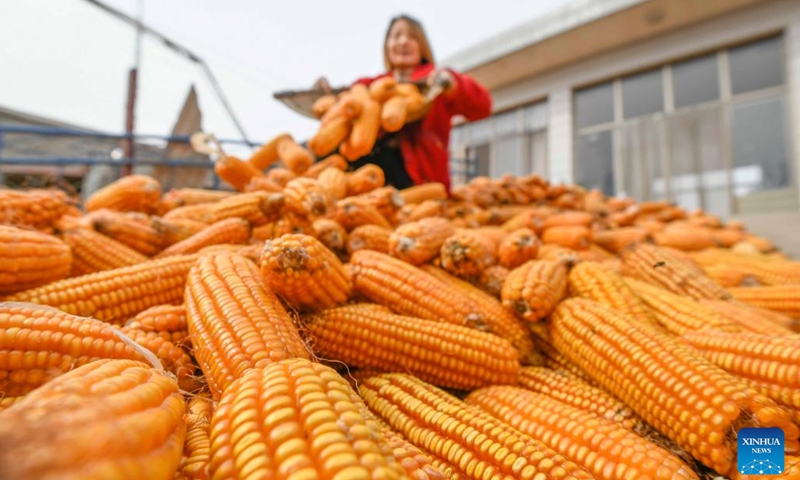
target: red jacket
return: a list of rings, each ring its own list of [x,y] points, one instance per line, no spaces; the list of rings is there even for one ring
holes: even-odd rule
[[[456,82],[455,90],[447,94],[441,94],[435,99],[427,116],[420,121],[406,126],[401,130],[400,143],[406,169],[411,179],[417,184],[432,182],[441,182],[450,192],[449,141],[452,117],[462,115],[469,121],[476,121],[487,117],[491,114],[492,102],[491,97],[487,89],[471,77],[449,70]],[[415,69],[411,77],[412,81],[421,80],[427,77],[435,67],[430,64],[422,64]],[[368,85],[373,81],[392,74],[385,73],[376,77],[359,79],[356,83]]]

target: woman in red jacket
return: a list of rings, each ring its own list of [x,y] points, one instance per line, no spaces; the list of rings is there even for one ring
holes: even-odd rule
[[[422,120],[405,125],[400,131],[390,134],[382,132],[372,152],[350,164],[354,169],[370,162],[383,167],[386,178],[386,183],[400,189],[424,183],[441,182],[450,192],[449,143],[452,117],[462,115],[467,121],[476,121],[488,117],[491,113],[492,101],[487,89],[470,77],[447,68],[443,69],[436,68],[430,46],[422,26],[418,21],[405,14],[391,19],[384,43],[384,62],[387,72],[374,78],[362,78],[356,82],[367,85],[379,78],[390,75],[402,82],[425,80],[431,85],[438,80],[446,85],[444,90],[432,103],[429,113]]]

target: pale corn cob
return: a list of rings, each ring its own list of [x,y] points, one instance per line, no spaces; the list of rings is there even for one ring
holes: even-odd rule
[[[68,276],[72,268],[73,256],[69,245],[55,237],[34,231],[8,226],[0,225],[0,295],[11,294],[40,286],[63,279]]]
[[[288,234],[265,242],[259,263],[263,279],[270,289],[292,306],[303,311],[311,311],[319,309],[330,308],[343,304],[349,299],[352,289],[352,278],[335,254],[312,236],[300,234]]]
[[[157,179],[143,175],[128,175],[117,180],[90,195],[86,200],[84,205],[87,212],[93,211],[105,208],[120,211],[135,211],[147,213],[155,213],[161,197],[161,186]]]
[[[515,350],[507,340],[466,327],[383,312],[356,304],[322,311],[302,317],[309,331],[315,353],[324,358],[341,361],[350,366],[390,372],[407,372],[438,386],[467,390],[493,384],[514,384],[520,367]]]
[[[566,295],[568,270],[565,263],[545,260],[532,260],[511,271],[503,284],[501,295],[504,307],[516,313],[529,322],[539,321],[550,314],[555,307]]]
[[[193,254],[208,246],[222,244],[246,244],[250,237],[251,231],[251,227],[247,220],[236,218],[228,218],[214,223],[188,238],[172,245],[161,251],[155,258],[163,258],[178,255],[182,255]]]
[[[633,429],[641,424],[641,420],[637,417],[633,411],[622,402],[603,390],[583,381],[547,367],[532,367],[522,367],[517,380],[519,386],[527,390],[546,395],[560,402],[592,413],[598,416],[618,423],[625,428]]]
[[[401,374],[386,374],[366,379],[360,387],[360,394],[371,411],[415,445],[450,464],[456,474],[465,479],[510,479],[557,478],[561,479],[592,478],[587,472],[543,444],[508,425],[440,390],[412,376]]]
[[[184,287],[189,270],[198,258],[193,255],[181,255],[163,259],[151,260],[127,267],[109,270],[53,282],[43,286],[17,293],[7,298],[8,301],[27,302],[50,306],[72,314],[97,318],[107,322],[116,323],[124,322],[127,318],[155,305],[174,304],[182,301]]]
[[[23,480],[34,479],[143,478],[157,480],[171,480],[179,464],[186,431],[184,416],[185,407],[176,383],[165,373],[136,361],[103,359],[78,367],[32,392],[21,401],[0,413],[0,462],[5,478]]]
[[[148,257],[115,240],[95,231],[81,228],[77,228],[63,232],[58,236],[72,249],[73,261],[70,276],[74,277],[82,275],[134,265],[147,261]]]
[[[102,358],[121,358],[144,361],[143,354],[123,340],[111,326],[101,321],[68,314],[52,308],[27,303],[1,302],[0,307],[0,381],[0,392],[8,396],[24,395],[74,367]]]
[[[700,479],[689,466],[675,455],[613,421],[560,402],[548,396],[510,386],[494,386],[473,391],[465,400],[467,404],[475,406],[533,438],[542,439],[542,443],[584,468],[599,479],[624,480],[631,478]],[[603,448],[603,445],[614,445],[622,448]]]
[[[742,327],[736,322],[730,320],[711,309],[688,297],[675,294],[651,284],[628,277],[623,277],[624,281],[635,295],[644,303],[660,325],[672,334],[679,335],[695,330],[711,329],[734,332],[743,331]]]
[[[402,466],[395,460],[390,445],[381,434],[378,426],[368,420],[365,415],[366,407],[353,393],[348,383],[332,369],[303,359],[292,359],[274,363],[264,368],[252,369],[244,373],[225,390],[212,419],[210,475],[213,479],[267,478],[272,479],[306,478],[367,479],[378,478],[390,480],[408,478]],[[249,448],[242,448],[244,438]]]
[[[736,440],[729,435],[731,428],[752,427],[781,427],[786,433],[786,452],[798,451],[798,428],[778,405],[705,359],[691,347],[653,329],[642,326],[609,308],[587,299],[571,298],[560,303],[552,316],[551,338],[556,348],[587,371],[598,383],[633,409],[638,415],[664,435],[685,449],[699,462],[726,476],[735,471]]]
[[[337,202],[347,196],[347,178],[345,172],[337,168],[330,167],[321,172],[317,180],[321,188],[333,202]]]
[[[0,397],[0,412],[23,400],[25,398],[24,394],[19,396],[4,396]]]
[[[389,249],[389,239],[392,233],[392,229],[376,225],[367,224],[356,227],[349,234],[347,240],[347,250],[350,255],[359,250],[365,249],[372,250],[382,253],[388,253]]]
[[[792,284],[790,285],[779,285],[748,287],[738,287],[729,289],[732,296],[738,301],[757,307],[766,309],[786,315],[794,319],[800,319],[800,284]]]
[[[185,300],[187,320],[195,358],[204,373],[208,384],[215,399],[219,398],[225,388],[249,369],[266,366],[273,362],[289,358],[308,358],[308,352],[290,317],[275,295],[264,286],[258,267],[241,255],[227,253],[216,256],[202,256],[187,278]]]
[[[437,217],[430,217],[398,226],[391,234],[388,241],[388,252],[393,256],[414,265],[421,265],[428,262],[438,256],[441,248],[447,238],[454,234],[455,230],[448,219]]]

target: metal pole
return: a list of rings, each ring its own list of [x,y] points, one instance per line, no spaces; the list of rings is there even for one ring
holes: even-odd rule
[[[137,26],[135,43],[134,62],[134,67],[129,71],[128,82],[128,92],[126,106],[125,132],[130,137],[124,141],[124,158],[135,159],[135,142],[133,138],[135,127],[135,111],[137,91],[137,81],[141,60],[141,50],[143,34],[143,30],[142,26],[144,6],[143,0],[137,0]],[[126,163],[121,168],[121,175],[125,176],[133,173],[133,163]]]

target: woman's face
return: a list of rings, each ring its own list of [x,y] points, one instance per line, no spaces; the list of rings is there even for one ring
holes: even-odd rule
[[[398,20],[391,26],[387,43],[389,62],[395,68],[408,68],[415,67],[421,63],[420,45],[412,33],[411,26],[404,20]]]

